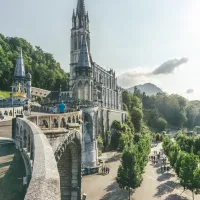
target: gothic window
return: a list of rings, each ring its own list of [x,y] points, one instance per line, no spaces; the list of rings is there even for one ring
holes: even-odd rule
[[[86,82],[84,88],[84,98],[85,100],[89,100],[89,86],[88,82]]]
[[[78,87],[78,98],[79,100],[83,100],[83,87],[82,82],[79,82]]]
[[[76,51],[77,47],[77,37],[75,35],[74,40],[74,48]],[[75,57],[75,59],[76,59],[76,58]]]
[[[107,88],[107,106],[109,106],[109,90]]]
[[[93,83],[91,81],[91,93],[90,91],[91,97],[91,102],[93,99]]]
[[[79,37],[78,35],[79,39],[79,50],[81,47],[81,33],[79,31]]]
[[[90,50],[90,42],[89,35],[87,35],[87,41],[89,52]]]
[[[104,91],[104,103],[106,107],[106,88]]]
[[[69,93],[67,93],[67,97],[66,101],[69,102]]]

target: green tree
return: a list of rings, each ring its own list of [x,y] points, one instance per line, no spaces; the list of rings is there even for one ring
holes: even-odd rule
[[[138,155],[137,149],[132,146],[132,147],[127,148],[124,152],[122,156],[122,159],[120,167],[119,167],[117,176],[116,180],[119,185],[120,188],[129,190],[129,200],[130,200],[131,196],[131,190],[134,190],[141,185],[142,180],[142,176],[140,172],[139,166],[137,162],[138,162],[137,157],[137,153]]]
[[[192,153],[190,154],[186,154],[181,162],[180,173],[180,182],[184,189],[188,189],[192,191],[193,196],[193,200],[194,200],[194,193],[196,189],[195,186],[195,180],[194,173],[198,166],[199,160],[198,156],[196,156]]]
[[[193,131],[198,133],[199,135],[200,133],[200,126],[195,126],[194,130]]]
[[[157,131],[159,131],[160,132],[165,130],[167,125],[167,122],[164,118],[160,117],[156,120],[156,127]]]
[[[143,113],[141,109],[136,107],[133,107],[132,111],[131,112],[132,123],[134,124],[134,129],[135,127],[136,132],[140,132],[142,127],[142,123]]]

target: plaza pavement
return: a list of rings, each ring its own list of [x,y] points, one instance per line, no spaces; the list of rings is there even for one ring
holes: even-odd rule
[[[148,162],[141,187],[138,188],[132,196],[132,200],[192,200],[192,193],[189,191],[184,191],[183,193],[183,188],[178,184],[178,179],[172,169],[168,172],[162,173],[160,169],[162,161],[154,166],[151,162]],[[107,156],[108,161],[107,165],[111,170],[109,175],[102,175],[101,173],[96,175],[84,176],[82,183],[82,189],[83,193],[87,194],[87,200],[127,200],[128,195],[127,191],[121,190],[115,180],[117,174],[117,170],[120,163],[120,155],[116,153],[112,152],[104,155],[105,160]],[[154,155],[153,152],[155,151],[159,152],[161,148],[161,143],[156,147],[152,148],[152,155]],[[200,195],[195,195],[195,200],[200,200]]]

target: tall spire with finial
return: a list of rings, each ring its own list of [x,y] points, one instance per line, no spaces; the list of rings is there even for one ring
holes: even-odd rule
[[[25,73],[25,69],[23,59],[22,53],[22,49],[20,49],[20,50],[16,64],[14,75],[14,77],[25,77],[26,76]]]
[[[84,17],[86,13],[85,10],[85,5],[84,0],[78,0],[77,5],[76,13],[79,17],[80,18]]]

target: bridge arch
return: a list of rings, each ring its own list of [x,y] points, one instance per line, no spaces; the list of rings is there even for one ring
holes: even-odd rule
[[[60,177],[61,198],[61,200],[70,200],[72,199],[77,200],[81,199],[81,137],[79,132],[78,131],[74,131],[73,133],[69,135],[69,136],[60,147],[59,146],[56,152],[55,151],[55,155],[57,162],[58,170]]]

